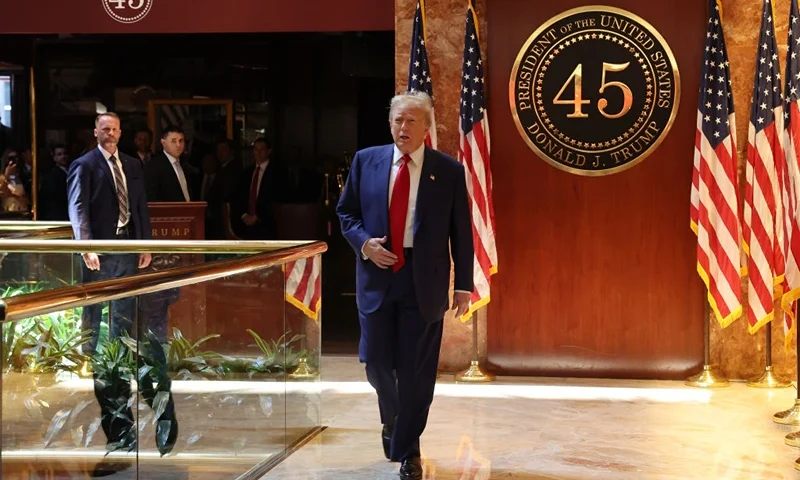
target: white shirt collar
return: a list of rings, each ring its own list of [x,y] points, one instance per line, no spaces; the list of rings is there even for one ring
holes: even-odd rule
[[[268,165],[270,161],[269,159],[261,164],[255,163],[255,168],[261,170],[265,169]]]
[[[165,151],[164,152],[165,156],[167,157],[171,164],[179,164],[180,162],[179,160],[169,154]]]
[[[99,145],[97,147],[107,162],[113,154],[118,161],[119,159],[118,151],[117,153],[116,151],[112,153],[108,152]]]
[[[410,154],[411,160],[415,166],[421,166],[423,161],[425,148],[424,142],[418,149]],[[393,157],[393,164],[399,162],[403,156],[403,155],[395,144],[393,147],[394,152]]]

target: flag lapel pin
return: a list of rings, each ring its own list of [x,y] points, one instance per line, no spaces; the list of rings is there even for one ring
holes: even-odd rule
[[[435,181],[435,175],[430,175],[430,179],[433,181]]]

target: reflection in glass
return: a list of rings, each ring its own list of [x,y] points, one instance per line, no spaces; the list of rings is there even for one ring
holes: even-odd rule
[[[233,478],[278,455],[320,426],[319,347],[320,343],[320,256],[280,266],[235,275],[172,290],[177,294],[167,307],[161,333],[156,331],[143,305],[153,294],[126,298],[134,304],[132,321],[117,330],[113,305],[97,305],[101,320],[97,329],[83,329],[81,318],[86,307],[64,310],[4,324],[2,343],[2,478],[75,478],[113,474],[113,478],[218,479]],[[51,282],[41,288],[55,288]]]

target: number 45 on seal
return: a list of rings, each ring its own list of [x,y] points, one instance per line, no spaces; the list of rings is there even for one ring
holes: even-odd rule
[[[582,108],[583,104],[589,104],[591,100],[583,100],[583,82],[582,65],[580,62],[570,76],[553,99],[553,104],[560,104],[573,105],[574,108],[572,113],[565,115],[569,118],[589,118],[588,114],[583,113]],[[620,111],[615,114],[606,113],[605,109],[608,107],[608,101],[604,98],[598,99],[598,109],[603,116],[610,119],[616,119],[622,117],[630,110],[633,103],[633,94],[631,88],[622,82],[616,81],[606,82],[606,72],[620,72],[625,70],[631,63],[615,64],[603,62],[601,84],[598,92],[602,95],[607,87],[617,87],[623,92],[623,105]],[[568,86],[574,80],[574,100],[561,99],[562,95]]]
[[[106,0],[110,4],[116,4],[115,9],[122,9],[126,8],[126,4],[127,2],[127,7],[136,10],[138,10],[145,6],[145,0]]]

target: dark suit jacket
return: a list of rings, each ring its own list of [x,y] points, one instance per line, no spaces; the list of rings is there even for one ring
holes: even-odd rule
[[[182,202],[186,201],[176,172],[163,151],[152,158],[144,167],[146,184],[147,198],[148,202]],[[184,170],[184,175],[186,178],[190,199],[192,195],[192,189],[191,178],[188,171]]]
[[[413,270],[416,295],[421,314],[429,322],[441,321],[448,306],[451,252],[454,262],[456,290],[473,291],[473,238],[464,167],[454,159],[440,152],[426,148],[418,190],[414,228]],[[391,280],[392,270],[379,268],[371,260],[362,258],[361,248],[368,239],[389,236],[388,186],[393,155],[393,144],[358,151],[354,157],[348,179],[337,207],[342,233],[357,255],[356,280],[357,304],[360,311],[369,314],[377,310],[382,304]],[[391,248],[388,242],[383,247]]]
[[[219,169],[215,177],[213,184],[205,201],[207,202],[207,238],[212,239],[225,239],[227,228],[223,220],[224,216],[223,214],[226,202],[232,202],[234,194],[239,185],[242,172],[241,162],[236,159],[230,161]],[[202,172],[197,185],[198,197],[202,184]]]
[[[119,209],[113,175],[107,162],[97,147],[72,162],[68,176],[68,201],[69,217],[72,224],[75,240],[93,240],[115,239],[119,213]],[[147,205],[143,170],[139,160],[120,153],[120,159],[127,182],[128,202],[133,230],[132,239],[151,239],[151,228]]]
[[[69,220],[68,206],[67,201],[67,172],[55,164],[43,177],[41,185],[38,219],[42,220],[59,221],[65,221]]]
[[[234,194],[231,207],[234,229],[245,238],[254,239],[274,239],[276,230],[273,208],[274,204],[285,200],[286,178],[285,170],[273,160],[270,160],[262,177],[256,204],[256,215],[259,220],[257,224],[251,227],[246,226],[241,220],[241,216],[249,212],[249,200],[252,178],[255,170],[255,166],[248,167],[241,176],[239,185]]]

